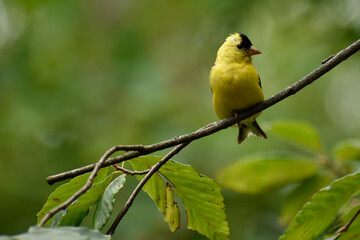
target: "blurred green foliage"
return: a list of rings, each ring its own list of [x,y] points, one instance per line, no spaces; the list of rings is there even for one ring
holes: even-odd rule
[[[339,211],[340,208],[353,210],[359,208],[352,203],[359,201],[359,196],[355,196],[360,189],[360,185],[356,180],[359,176],[359,158],[360,146],[355,139],[338,142],[330,155],[322,149],[323,143],[317,129],[309,123],[298,121],[281,121],[273,122],[267,130],[269,136],[281,139],[285,143],[293,145],[297,151],[275,152],[271,153],[259,151],[255,156],[245,156],[223,168],[217,174],[216,179],[222,188],[243,194],[257,194],[259,198],[263,193],[272,193],[281,192],[282,196],[278,200],[282,202],[278,216],[278,223],[284,226],[290,224],[286,231],[287,236],[281,239],[294,239],[294,235],[299,239],[312,239],[324,233],[331,223],[336,227],[326,233],[332,233],[345,223],[341,222],[333,223],[337,216],[341,219],[344,215],[344,211]],[[349,179],[353,180],[341,180],[337,181],[336,178]],[[346,189],[350,184],[353,190]],[[350,176],[353,171],[357,173]],[[318,221],[318,225],[313,224]]]
[[[208,83],[208,75],[215,58],[217,50],[228,35],[234,32],[246,33],[254,45],[264,53],[254,58],[254,64],[261,76],[265,97],[271,96],[316,68],[326,58],[359,38],[360,16],[360,1],[354,0],[248,1],[216,1],[212,0],[152,1],[109,0],[105,1],[0,0],[0,215],[0,233],[12,234],[26,231],[30,225],[35,225],[37,213],[54,187],[49,187],[44,180],[46,176],[97,161],[104,151],[115,144],[152,143],[191,131],[217,119],[213,111]],[[316,82],[296,95],[265,111],[259,119],[261,125],[283,118],[303,120],[317,126],[323,138],[325,150],[342,138],[358,138],[360,129],[359,80],[360,70],[359,66],[360,56],[356,54]],[[294,149],[273,138],[266,141],[252,137],[240,146],[236,145],[236,131],[229,129],[191,144],[176,160],[193,165],[199,172],[212,176],[222,166],[246,154],[264,151]],[[274,195],[262,198],[235,194],[224,191],[232,238],[237,239],[273,239],[281,235],[283,228],[276,223],[276,213],[282,204]],[[118,232],[126,232],[122,239],[184,239],[193,235],[186,231],[170,233],[160,214],[146,196],[142,194],[119,227]]]

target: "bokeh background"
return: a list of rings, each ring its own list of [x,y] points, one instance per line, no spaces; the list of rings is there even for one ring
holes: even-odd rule
[[[264,53],[254,57],[254,64],[261,76],[265,98],[273,95],[318,67],[324,59],[340,50],[360,37],[360,0],[311,0],[289,1],[285,0],[255,1],[234,0],[224,1],[207,0],[157,1],[135,0],[62,0],[0,0],[0,234],[13,234],[26,231],[29,226],[36,224],[36,214],[57,185],[49,187],[44,179],[49,175],[96,162],[105,151],[115,144],[150,144],[192,131],[217,119],[212,107],[208,76],[218,49],[228,35],[234,32],[246,33],[254,45]],[[263,112],[258,122],[265,129],[273,121],[291,119],[307,121],[317,127],[326,147],[330,148],[339,139],[360,137],[360,55],[356,54],[304,90]],[[240,146],[236,144],[236,129],[229,129],[194,142],[176,157],[177,161],[193,165],[201,173],[211,177],[225,165],[248,154],[285,150],[291,147],[270,137],[267,141],[253,136]],[[277,216],[281,203],[281,194],[248,196],[223,191],[233,239],[275,239],[282,234],[284,227],[278,223]],[[117,230],[122,239],[204,239],[186,228],[184,216],[182,230],[172,234],[148,196],[141,194]],[[119,208],[137,181],[129,177],[127,188],[119,195]]]

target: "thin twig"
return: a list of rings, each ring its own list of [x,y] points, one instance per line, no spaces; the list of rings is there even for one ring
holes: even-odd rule
[[[353,222],[357,217],[360,213],[360,209],[358,209],[358,210],[352,218],[342,227],[335,232],[338,233],[342,233],[348,230],[348,229],[351,225]]]
[[[39,223],[37,227],[43,227],[49,219],[59,212],[60,211],[67,208],[70,205],[82,195],[87,191],[89,190],[92,185],[95,178],[98,172],[102,167],[106,159],[108,159],[111,155],[112,154],[118,150],[118,146],[114,146],[114,147],[108,150],[95,165],[95,166],[86,183],[84,186],[68,199],[64,202],[50,211],[46,213],[46,214]]]
[[[315,70],[303,78],[265,101],[250,108],[240,113],[238,116],[239,121],[247,118],[259,112],[264,110],[290,96],[296,93],[326,73],[360,49],[360,39],[359,39],[346,48],[336,54]],[[235,117],[224,119],[210,124],[196,131],[164,141],[150,145],[142,146],[144,145],[131,145],[128,149],[132,151],[105,161],[103,167],[118,163],[144,155],[148,154],[184,143],[199,139],[229,127],[236,123]],[[96,164],[89,165],[72,170],[48,177],[47,182],[51,184],[80,175],[93,170]],[[127,145],[123,145],[123,150],[126,149]]]
[[[108,235],[113,235],[115,231],[116,228],[133,203],[137,195],[145,184],[155,172],[157,172],[161,167],[162,166],[175,155],[178,153],[185,147],[190,143],[188,141],[177,146],[171,151],[161,159],[161,160],[151,167],[150,171],[149,171],[136,187],[121,211],[107,232]]]
[[[123,172],[130,175],[143,175],[149,172],[151,170],[149,169],[141,171],[132,171],[123,167],[121,167],[116,164],[112,166],[115,168],[115,169]]]

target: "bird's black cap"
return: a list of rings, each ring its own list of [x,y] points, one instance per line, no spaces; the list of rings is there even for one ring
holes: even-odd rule
[[[239,34],[242,40],[241,44],[239,45],[238,46],[239,50],[241,48],[249,49],[252,45],[252,44],[248,37],[244,34],[241,33]]]

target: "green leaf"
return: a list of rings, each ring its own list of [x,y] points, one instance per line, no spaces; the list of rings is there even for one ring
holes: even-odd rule
[[[358,197],[360,196],[356,196],[351,200],[353,201],[349,201],[349,203],[345,205],[347,207],[343,207],[346,209],[343,214],[338,221],[339,222],[338,225],[345,225],[356,213],[360,208],[359,198]]]
[[[359,172],[345,176],[340,179],[336,180],[329,186],[321,190],[311,198],[311,201],[304,206],[302,210],[298,213],[285,232],[283,236],[280,237],[280,240],[284,240],[286,239],[290,240],[294,239],[299,240],[311,240],[322,234],[336,218],[339,208],[347,202],[348,202],[350,198],[360,190],[360,173]]]
[[[112,238],[108,235],[105,235],[95,230],[84,228],[86,227],[68,227],[46,228],[31,227],[27,233],[23,233],[15,236],[6,238],[0,237],[0,239],[6,239],[13,240],[11,239],[22,240],[34,240],[32,239],[41,240],[69,240],[67,239],[76,240],[85,240],[83,239],[92,240],[109,240]]]
[[[182,164],[171,161],[164,166],[160,172],[173,184],[176,194],[182,201],[185,207],[186,213],[187,211],[188,223],[187,228],[197,231],[211,239],[229,239],[229,229],[225,211],[225,207],[221,193],[221,188],[211,179],[198,173],[192,166]]]
[[[167,183],[166,188],[166,206],[164,216],[165,221],[168,223],[171,230],[173,232],[180,228],[180,212],[177,204],[175,200],[174,201],[174,196],[173,189],[170,183]]]
[[[317,170],[317,165],[307,160],[301,159],[293,159],[289,157],[263,157],[249,157],[236,162],[219,171],[216,178],[219,184],[224,188],[242,193],[255,194],[277,190],[291,183],[297,182],[315,175]]]
[[[348,229],[347,231],[341,233],[341,240],[350,240],[359,239],[360,233],[360,216],[356,216],[358,217],[353,221],[351,225]]]
[[[324,236],[326,237],[325,240],[337,240],[341,234],[339,233],[336,234],[332,236]]]
[[[165,213],[166,208],[165,183],[164,181],[159,174],[160,173],[155,173],[146,183],[142,189],[145,193],[146,192],[155,203],[159,211],[163,213]],[[129,161],[135,170],[145,170],[152,166],[151,165],[138,161],[134,160],[130,160],[132,161]],[[136,175],[136,176],[140,182],[143,179],[145,175]]]
[[[352,140],[348,140],[338,143],[334,149],[334,155],[337,160],[352,160],[359,161],[360,159],[360,140],[356,140],[354,139]]]
[[[68,213],[61,219],[59,226],[79,226],[84,218],[86,217],[89,212],[91,206],[97,203],[99,199],[102,195],[108,185],[115,174],[116,175],[120,173],[114,172],[106,177],[102,182],[94,183],[92,187],[76,201],[67,208]]]
[[[161,211],[164,215],[164,219],[169,225],[171,231],[176,231],[180,226],[180,213],[177,205],[174,199],[172,187],[167,185],[165,189],[165,182],[158,173],[155,173],[147,182],[144,186],[143,189],[154,201],[159,211]],[[132,166],[138,170],[140,169],[143,170],[147,169],[151,166],[138,161],[131,161]],[[136,175],[139,181],[143,179],[144,175]],[[171,206],[171,201],[173,201],[176,206]],[[172,198],[170,195],[170,190],[172,194]],[[178,217],[178,219],[175,218]]]
[[[187,215],[188,223],[187,228],[194,230],[211,239],[229,239],[229,229],[225,211],[225,205],[224,205],[220,187],[211,179],[201,175],[191,166],[178,163],[173,161],[168,161],[159,171],[172,185],[175,191],[176,195],[180,198],[184,205]],[[143,170],[152,166],[159,161],[162,157],[154,157],[148,156],[130,160],[136,170]],[[146,167],[144,168],[136,169],[136,165],[141,164]],[[160,197],[165,196],[161,192]]]
[[[288,225],[297,213],[303,207],[305,203],[309,201],[312,196],[322,188],[330,184],[334,179],[333,175],[328,174],[326,175],[317,175],[308,179],[307,179],[300,183],[300,185],[295,188],[286,198],[285,202],[282,206],[282,210],[280,218],[280,222],[284,225]]]
[[[124,185],[126,180],[126,174],[122,174],[114,180],[108,185],[101,198],[99,202],[97,203],[96,208],[94,215],[94,227],[96,230],[100,230],[104,227],[108,220],[113,210],[116,195],[119,191]]]
[[[41,210],[37,214],[37,223],[39,223],[46,213],[65,201],[81,188],[86,182],[88,178],[90,175],[90,173],[87,173],[74,178],[69,182],[62,185],[57,188],[56,188],[54,192],[50,194],[46,202]],[[104,168],[99,171],[95,179],[94,178],[94,183],[101,181],[105,179],[108,169],[109,168]],[[46,222],[46,226],[49,226],[51,221]]]
[[[322,153],[323,149],[319,134],[316,128],[315,128],[310,124],[306,122],[296,121],[278,121],[273,123],[269,130],[267,131],[275,136],[284,140],[292,143],[302,148],[313,151]]]
[[[358,239],[360,235],[360,216],[358,215],[347,230],[340,233],[337,233],[330,235],[331,237],[342,236],[338,239],[345,240],[343,239],[349,240]],[[341,217],[337,222],[336,226],[339,228],[343,227],[344,225],[348,223],[349,220],[354,217],[356,213],[360,208],[360,204],[355,204],[350,201],[347,207],[348,209],[347,213],[342,216]],[[359,199],[354,198],[355,202],[358,202]]]
[[[99,171],[97,175],[91,188],[76,201],[67,208],[67,214],[64,215],[59,223],[60,226],[66,225],[70,225],[75,226],[79,225],[83,219],[88,213],[91,206],[92,205],[97,202],[97,201],[112,178],[113,174],[106,177],[107,171],[108,173],[108,168],[104,168]],[[60,186],[52,193],[50,195],[47,201],[43,207],[37,215],[38,219],[38,223],[46,213],[65,201],[80,189],[81,189],[86,182],[90,174],[90,173],[76,177],[69,182]],[[52,220],[50,220],[46,223],[46,227],[50,225]]]

